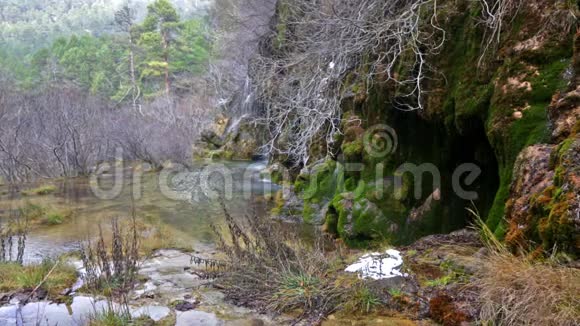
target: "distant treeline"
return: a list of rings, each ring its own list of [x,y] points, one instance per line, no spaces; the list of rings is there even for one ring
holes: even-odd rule
[[[167,0],[156,0],[147,7],[147,14],[144,20],[138,24],[136,10],[128,6],[123,6],[114,14],[113,33],[97,36],[82,29],[72,36],[58,38],[50,45],[27,55],[19,53],[19,49],[4,46],[0,48],[0,72],[15,82],[21,89],[31,90],[47,84],[75,85],[91,93],[120,103],[124,101],[137,103],[144,99],[152,99],[159,95],[170,93],[181,93],[189,91],[194,83],[194,79],[205,72],[211,53],[211,37],[206,17],[182,20],[175,7]],[[88,22],[92,19],[92,9],[85,8]],[[31,31],[30,36],[41,35],[43,32]],[[5,8],[2,14],[7,15]]]

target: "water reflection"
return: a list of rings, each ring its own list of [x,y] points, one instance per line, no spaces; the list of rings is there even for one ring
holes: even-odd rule
[[[14,199],[3,198],[0,204],[0,210],[6,212],[16,209],[30,203],[57,209],[73,209],[71,221],[58,225],[34,228],[29,234],[24,258],[25,262],[40,261],[42,257],[58,255],[78,248],[79,242],[95,235],[99,223],[105,224],[113,217],[125,218],[130,216],[134,207],[137,218],[144,220],[157,220],[167,227],[182,241],[195,247],[211,245],[214,239],[210,224],[220,224],[223,219],[222,207],[217,199],[200,194],[200,176],[206,167],[199,165],[188,171],[179,171],[171,174],[168,184],[171,189],[182,195],[179,200],[164,195],[159,172],[144,172],[140,169],[130,168],[123,169],[122,178],[123,187],[119,196],[109,200],[100,199],[93,195],[89,178],[75,178],[53,182],[57,188],[54,194],[43,196],[33,196]],[[266,166],[265,162],[219,162],[230,171],[232,183],[230,196],[226,196],[226,204],[233,215],[241,216],[249,212],[260,215],[268,213],[268,204],[260,199],[263,195],[278,190],[277,186],[262,177],[260,173]],[[205,179],[211,189],[223,192],[226,178],[215,172]],[[100,188],[110,187],[118,177],[106,172],[98,180]],[[8,218],[7,214],[1,214],[0,221],[5,222]]]

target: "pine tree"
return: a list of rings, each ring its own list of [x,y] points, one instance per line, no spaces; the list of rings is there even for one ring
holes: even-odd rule
[[[170,75],[170,54],[175,38],[180,26],[179,21],[180,20],[176,10],[168,0],[157,0],[148,6],[148,13],[141,27],[141,35],[138,43],[147,49],[149,57],[146,63],[147,68],[143,72],[144,75],[156,76],[163,75],[165,83],[165,94],[169,97],[171,88]]]

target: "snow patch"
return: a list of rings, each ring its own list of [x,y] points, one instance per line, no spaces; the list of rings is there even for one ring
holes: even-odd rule
[[[383,253],[371,253],[363,255],[357,262],[349,266],[344,270],[347,272],[358,273],[360,278],[364,279],[367,278],[371,278],[377,280],[390,278],[398,276],[406,277],[408,275],[400,271],[403,263],[403,259],[400,252],[394,249],[390,249]]]

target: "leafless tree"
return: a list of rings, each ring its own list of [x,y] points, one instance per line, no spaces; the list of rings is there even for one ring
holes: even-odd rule
[[[85,175],[94,170],[95,166],[101,162],[116,160],[116,149],[123,149],[123,159],[127,161],[145,161],[158,168],[166,160],[186,165],[191,161],[192,145],[207,122],[212,120],[213,114],[208,108],[206,101],[198,97],[162,98],[151,103],[144,103],[140,112],[126,108],[118,108],[105,101],[85,93],[84,91],[68,87],[51,87],[36,93],[24,94],[18,91],[0,88],[0,174],[8,183],[13,184],[33,179],[66,176]]]
[[[278,9],[278,23],[271,37],[273,48],[255,59],[251,70],[257,99],[267,107],[265,122],[270,129],[271,137],[266,149],[271,153],[287,155],[297,166],[309,163],[309,149],[313,143],[322,141],[330,152],[335,137],[340,131],[341,103],[347,96],[345,78],[352,71],[365,72],[366,90],[370,89],[374,80],[380,79],[393,85],[397,92],[392,106],[402,110],[423,109],[424,81],[429,70],[428,57],[440,50],[445,39],[445,31],[437,25],[437,0],[398,0],[390,1],[368,0],[327,0],[323,1],[287,0]]]
[[[254,57],[258,49],[260,42],[270,29],[271,22],[275,14],[276,0],[215,0],[210,13],[213,32],[213,39],[218,55],[210,60],[208,79],[216,98],[213,104],[227,111],[233,115],[239,115],[255,113],[255,103],[248,68],[250,60]]]

